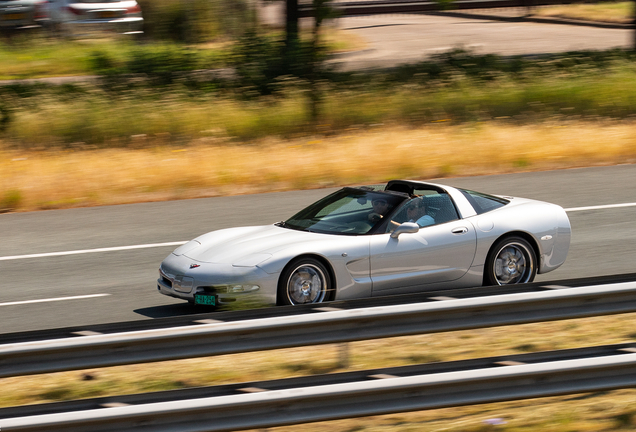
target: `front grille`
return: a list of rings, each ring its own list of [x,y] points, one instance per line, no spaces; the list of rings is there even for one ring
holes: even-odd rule
[[[218,290],[216,287],[212,286],[198,286],[196,290],[198,293],[217,294],[222,292],[223,293],[227,292],[225,291],[227,290]]]

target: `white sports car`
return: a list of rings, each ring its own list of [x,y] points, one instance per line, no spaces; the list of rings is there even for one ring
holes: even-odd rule
[[[566,212],[558,205],[522,198],[494,196],[463,189],[417,181],[393,180],[382,186],[345,187],[312,204],[287,220],[272,225],[224,229],[205,234],[179,247],[161,263],[157,287],[160,293],[198,304],[215,305],[236,301],[247,296],[257,296],[269,304],[290,305],[484,285],[502,285],[532,282],[536,274],[554,270],[564,263],[569,249],[571,230]]]

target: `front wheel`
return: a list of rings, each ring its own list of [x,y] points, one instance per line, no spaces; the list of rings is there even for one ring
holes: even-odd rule
[[[321,303],[330,299],[331,295],[332,285],[331,279],[327,269],[322,263],[315,259],[311,258],[303,258],[292,261],[283,272],[279,281],[278,294],[278,303],[284,305],[294,305],[312,303]]]
[[[537,272],[537,260],[535,251],[528,241],[520,237],[514,237],[510,236],[502,239],[495,243],[490,252],[486,261],[484,273],[484,285],[507,285],[525,283],[533,282]]]

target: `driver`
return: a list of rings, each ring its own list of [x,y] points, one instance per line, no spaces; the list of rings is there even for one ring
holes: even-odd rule
[[[388,212],[391,206],[386,199],[382,198],[377,198],[372,200],[372,212],[368,216],[369,221],[374,223],[382,219]]]

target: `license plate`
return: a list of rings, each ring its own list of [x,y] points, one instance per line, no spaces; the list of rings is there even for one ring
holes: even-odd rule
[[[7,20],[22,20],[26,18],[26,14],[22,13],[10,13],[2,16],[2,19]]]
[[[194,298],[194,303],[197,304],[203,305],[216,306],[216,296],[214,295],[195,295]]]
[[[113,11],[103,11],[102,13],[101,11],[99,16],[102,18],[112,18],[117,17],[117,13]]]

